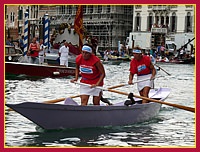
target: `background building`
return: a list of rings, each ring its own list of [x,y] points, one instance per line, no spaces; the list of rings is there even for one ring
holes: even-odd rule
[[[85,5],[83,15],[83,23],[86,30],[88,34],[98,39],[99,50],[112,49],[117,49],[119,40],[124,46],[127,37],[128,37],[130,32],[138,31],[143,32],[147,31],[151,32],[155,26],[157,28],[165,28],[167,31],[167,37],[172,40],[175,39],[176,34],[183,33],[191,33],[195,34],[195,5]],[[26,11],[29,12],[29,27],[30,29],[29,34],[30,38],[29,39],[35,36],[43,37],[42,24],[42,19],[46,13],[49,15],[50,23],[50,31],[51,35],[56,36],[56,33],[60,31],[61,25],[68,25],[63,27],[70,29],[73,25],[76,13],[77,7],[76,5],[28,5],[30,6],[22,5],[5,5],[5,29],[6,33],[5,38],[8,36],[12,37],[12,39],[17,39],[19,35],[23,35],[24,29],[24,14]]]
[[[126,38],[129,33],[132,29],[133,15],[133,6],[125,5],[113,6],[115,5],[88,5],[83,7],[83,23],[86,30],[88,34],[88,36],[92,35],[92,36],[97,38],[98,42],[98,47],[100,50],[103,49],[117,49],[118,47],[118,41],[125,43]],[[73,26],[77,8],[77,6],[70,5],[68,6],[54,6],[56,7],[51,6],[49,7],[45,6],[41,6],[40,9],[40,13],[45,13],[45,10],[49,14],[51,22],[51,31],[58,30],[59,30],[59,26],[64,23],[66,23],[70,26]]]
[[[194,33],[195,27],[195,7],[192,5],[136,5],[135,7],[134,5],[133,22],[133,27],[132,31],[151,31],[151,30],[154,24],[157,27],[163,28],[167,28],[168,35],[173,36],[173,34],[180,33]]]

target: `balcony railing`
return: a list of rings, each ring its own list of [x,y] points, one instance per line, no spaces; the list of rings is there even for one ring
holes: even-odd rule
[[[155,7],[155,4],[152,8],[153,11],[166,11],[170,9],[170,6],[162,5],[156,5]]]
[[[167,28],[151,28],[151,32],[154,33],[158,33],[167,34]]]

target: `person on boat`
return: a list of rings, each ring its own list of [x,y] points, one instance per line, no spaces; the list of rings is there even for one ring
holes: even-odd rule
[[[163,58],[164,62],[169,62],[169,60],[166,56]]]
[[[61,66],[65,66],[68,67],[68,61],[69,49],[68,42],[64,41],[64,45],[59,49],[60,63]]]
[[[110,50],[105,50],[104,53],[104,61],[108,61],[109,59],[110,54]]]
[[[81,105],[87,105],[90,96],[93,96],[93,104],[95,105],[99,105],[102,93],[102,90],[98,88],[94,88],[97,86],[103,86],[103,80],[105,77],[105,70],[99,58],[95,56],[92,52],[92,47],[89,45],[84,45],[82,48],[82,54],[78,55],[76,59],[76,71],[75,78],[70,81],[73,82],[74,82],[78,80],[79,72],[80,72],[82,78],[81,78],[80,82],[88,84],[92,85],[91,86],[87,86],[83,85],[80,86],[80,91]]]
[[[6,44],[6,45],[13,46],[14,46],[14,45],[11,40],[11,37],[7,37]]]
[[[27,53],[27,56],[30,56],[30,58],[29,62],[32,63],[37,63],[38,62],[38,58],[37,60],[39,54],[40,48],[40,47],[39,43],[36,42],[37,40],[35,36],[32,40],[32,43],[30,43]]]
[[[132,52],[134,57],[131,61],[130,63],[130,67],[129,71],[130,71],[128,84],[133,84],[133,78],[136,73],[137,75],[137,80],[142,80],[150,78],[149,79],[149,80],[137,83],[138,90],[141,96],[148,97],[149,92],[150,90],[153,86],[153,79],[154,79],[156,74],[156,70],[154,66],[151,61],[150,57],[148,56],[142,55],[142,49],[139,47],[135,47]],[[148,101],[144,100],[143,99],[142,103],[148,103]]]
[[[40,46],[39,57],[39,64],[43,64],[44,63],[45,51],[46,47],[47,48],[43,43],[43,39],[40,39],[40,43],[39,41]]]
[[[184,47],[182,47],[180,51],[180,59],[183,59],[184,53]]]
[[[165,56],[165,49],[163,41],[160,48],[160,50],[161,56]]]
[[[19,45],[20,49],[24,52],[24,35],[20,36],[22,37],[19,37]]]

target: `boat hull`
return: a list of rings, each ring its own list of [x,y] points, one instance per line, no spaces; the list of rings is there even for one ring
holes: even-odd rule
[[[75,74],[75,68],[69,67],[54,66],[46,65],[32,64],[28,63],[10,62],[5,62],[5,70],[6,74],[10,74],[19,75],[23,74],[24,75],[38,77],[61,77],[74,76]]]
[[[187,59],[183,59],[171,60],[167,62],[163,60],[158,60],[155,62],[164,63],[168,63],[181,64],[194,64],[195,62],[195,58],[189,58]]]
[[[6,104],[6,105],[38,125],[45,129],[53,129],[76,128],[97,127],[108,126],[112,126],[127,125],[136,123],[146,121],[156,116],[159,111],[161,107],[161,104],[152,102],[145,104],[136,104],[129,106],[125,106],[123,102],[118,103],[111,106],[82,106],[78,105],[52,104],[37,103],[29,102],[17,104]],[[166,88],[162,88],[158,91],[151,97],[158,98],[162,97],[162,102],[169,94],[170,90]],[[135,98],[136,101],[140,100]]]

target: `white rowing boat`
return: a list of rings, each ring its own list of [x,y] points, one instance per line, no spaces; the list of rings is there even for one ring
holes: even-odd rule
[[[6,104],[6,105],[41,127],[45,129],[54,129],[77,128],[96,127],[109,126],[113,126],[128,125],[140,122],[146,121],[156,116],[159,111],[161,107],[160,103],[151,102],[144,104],[140,104],[141,99],[137,98],[133,98],[137,103],[129,106],[124,105],[124,101],[119,102],[114,104],[110,106],[105,105],[95,106],[94,105],[82,106],[77,103],[73,100],[66,99],[65,104],[51,104],[39,103],[27,102],[16,104]],[[154,99],[164,101],[168,96],[170,92],[170,88],[162,88],[158,89],[151,89],[149,96]]]

